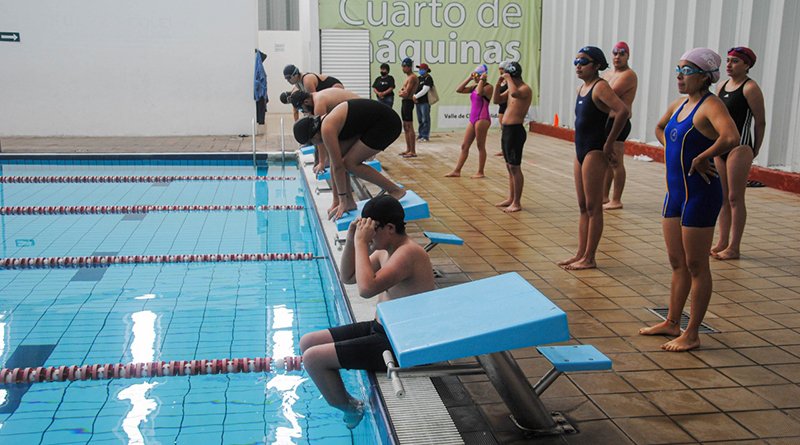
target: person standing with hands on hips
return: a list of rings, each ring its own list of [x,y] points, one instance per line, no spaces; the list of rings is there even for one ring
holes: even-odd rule
[[[378,101],[390,107],[393,107],[395,82],[393,76],[389,75],[390,68],[388,64],[384,63],[380,67],[380,76],[377,77],[373,83],[372,87]]]
[[[429,93],[434,84],[433,78],[430,75],[431,70],[427,64],[423,63],[417,66],[419,73],[418,81],[419,81],[417,92],[413,97],[414,102],[417,108],[418,128],[418,141],[429,142],[431,124],[430,113]]]

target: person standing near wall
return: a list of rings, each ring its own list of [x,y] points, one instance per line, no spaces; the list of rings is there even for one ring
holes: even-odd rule
[[[509,213],[521,211],[521,197],[524,184],[524,179],[521,167],[522,152],[527,138],[527,130],[524,125],[532,99],[532,89],[522,80],[522,69],[520,64],[516,62],[510,62],[506,68],[503,77],[508,87],[508,106],[503,120],[501,142],[504,158],[509,176],[509,193],[507,199],[495,205],[497,207],[503,207],[503,212]]]
[[[726,67],[729,78],[720,89],[718,95],[726,106],[740,133],[739,145],[735,147],[729,152],[715,158],[714,162],[720,176],[723,195],[723,204],[719,217],[719,230],[720,236],[716,246],[711,249],[711,254],[718,260],[738,259],[740,255],[740,246],[746,221],[745,194],[747,179],[753,159],[757,156],[763,141],[766,126],[765,109],[763,94],[758,84],[747,75],[756,62],[756,54],[748,47],[736,47],[729,50]]]
[[[390,68],[388,64],[384,63],[380,67],[380,76],[377,77],[373,83],[372,87],[378,101],[390,107],[393,107],[395,82],[393,76],[389,75]]]
[[[283,71],[285,79],[292,85],[296,86],[301,91],[312,93],[329,88],[345,88],[339,80],[332,76],[328,76],[323,74],[309,73],[302,73],[293,63],[285,66]]]
[[[569,271],[596,268],[595,256],[603,231],[603,211],[602,206],[603,182],[609,162],[613,163],[615,157],[614,144],[630,116],[629,110],[599,73],[609,67],[602,49],[592,46],[586,46],[580,49],[574,61],[577,76],[583,83],[578,87],[575,110],[575,139],[576,155],[573,165],[574,179],[580,213],[577,251],[574,257],[556,263]],[[616,117],[611,131],[606,131],[606,123],[611,112]]]
[[[708,90],[719,78],[720,56],[709,48],[695,48],[683,54],[676,67],[678,90],[683,96],[671,103],[657,125],[655,132],[657,138],[665,147],[666,178],[667,190],[662,212],[662,228],[672,272],[669,311],[665,321],[638,331],[642,335],[665,335],[678,337],[660,346],[664,350],[674,352],[686,351],[700,347],[699,329],[709,304],[712,293],[712,277],[709,264],[709,250],[713,240],[715,223],[723,200],[721,183],[711,159],[730,151],[739,141],[738,131],[723,102]],[[691,290],[691,314],[687,328],[681,333],[680,318]]]
[[[418,88],[419,81],[413,70],[413,60],[407,57],[401,63],[402,72],[407,76],[399,92],[401,99],[401,115],[406,145],[406,150],[399,154],[405,158],[411,158],[416,157],[416,137],[413,125],[414,102],[413,97]]]
[[[630,49],[626,42],[620,41],[612,49],[613,59],[612,57],[613,70],[602,76],[609,84],[615,93],[625,104],[632,114],[632,105],[637,91],[638,83],[637,75],[628,64]],[[604,184],[603,209],[610,210],[623,208],[621,197],[626,180],[626,173],[624,165],[624,143],[631,131],[631,123],[629,118],[614,144],[614,161],[606,171]],[[606,131],[610,132],[613,127],[615,116],[610,114],[606,126]],[[614,188],[611,194],[612,181]]]
[[[479,158],[478,170],[472,178],[481,178],[485,177],[484,169],[486,161],[486,150],[485,146],[488,130],[491,124],[491,118],[489,112],[489,105],[493,90],[492,85],[487,82],[488,67],[484,64],[478,66],[457,88],[456,92],[462,94],[470,94],[471,107],[469,117],[469,121],[466,128],[457,165],[452,172],[448,173],[445,177],[460,177],[462,169],[468,157],[472,143],[477,139]],[[471,81],[474,85],[468,85]]]
[[[430,74],[431,70],[427,64],[423,63],[416,66],[419,70],[418,87],[416,94],[414,94],[413,99],[417,109],[418,127],[418,141],[429,142],[431,124],[430,113],[429,92],[434,86],[434,81]]]

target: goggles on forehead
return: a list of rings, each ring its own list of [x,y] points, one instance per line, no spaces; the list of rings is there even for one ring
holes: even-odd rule
[[[574,59],[573,64],[576,66],[581,65],[582,67],[592,63],[594,62],[590,59],[585,57],[582,57]]]

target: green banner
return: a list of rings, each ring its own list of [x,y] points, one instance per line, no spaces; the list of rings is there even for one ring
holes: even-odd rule
[[[431,110],[432,128],[446,130],[464,127],[468,123],[469,97],[455,92],[456,88],[479,63],[489,65],[489,81],[494,84],[498,77],[497,65],[504,60],[518,61],[523,69],[523,78],[533,90],[533,105],[538,103],[541,36],[541,0],[478,0],[467,2],[454,0],[319,0],[320,29],[366,29],[370,31],[372,79],[378,75],[380,63],[388,63],[399,87],[405,79],[399,63],[406,57],[411,57],[417,65],[424,62],[429,65],[440,100]],[[492,117],[496,117],[497,106],[491,106]],[[399,99],[394,106],[399,110]]]

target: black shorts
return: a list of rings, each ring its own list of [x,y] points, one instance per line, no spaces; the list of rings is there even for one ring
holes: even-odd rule
[[[413,118],[414,104],[413,100],[407,99],[403,99],[401,105],[401,117],[403,122],[413,122]]]
[[[339,362],[342,368],[349,369],[358,369],[372,371],[386,371],[386,366],[382,356],[384,351],[392,349],[383,327],[377,321],[373,320],[330,328],[329,331],[332,337]]]
[[[617,137],[616,141],[621,142],[626,141],[631,131],[632,126],[629,118],[623,129]],[[614,118],[610,118],[606,120],[605,131],[606,137],[610,132],[613,126],[614,122]]]
[[[527,132],[523,124],[514,124],[510,125],[502,125],[501,146],[505,161],[508,164],[517,166],[521,165],[522,155],[523,148],[527,138]]]
[[[400,135],[402,131],[402,124],[398,115],[391,109],[387,109],[388,113],[382,118],[376,122],[363,133],[359,140],[365,144],[369,148],[380,151],[384,150],[396,140]]]

